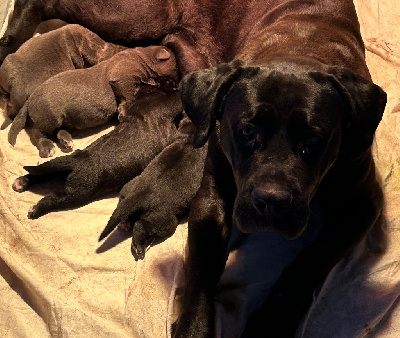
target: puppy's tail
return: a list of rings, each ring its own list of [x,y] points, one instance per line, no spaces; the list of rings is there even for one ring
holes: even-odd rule
[[[20,132],[25,127],[28,115],[28,101],[26,101],[24,105],[17,114],[15,118],[12,123],[11,127],[9,131],[8,138],[9,143],[14,146],[15,145],[17,136]]]
[[[118,225],[120,223],[125,220],[129,220],[130,223],[133,224],[138,220],[142,212],[139,209],[137,204],[131,199],[127,198],[127,199],[122,200],[118,203],[117,207],[114,211],[107,224],[100,236],[98,241],[100,241],[107,237]]]

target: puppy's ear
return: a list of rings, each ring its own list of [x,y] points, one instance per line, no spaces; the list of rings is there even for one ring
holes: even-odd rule
[[[358,159],[372,145],[374,134],[382,118],[386,104],[387,96],[385,92],[378,86],[347,69],[336,67],[332,67],[329,72],[334,77],[334,81],[339,92],[348,114],[346,114],[343,126],[344,127],[341,152],[347,159]]]
[[[242,72],[243,68],[243,61],[235,60],[229,63],[225,63],[215,67],[194,72],[189,74],[183,78],[180,84],[180,89],[183,106],[186,113],[194,124],[196,129],[193,142],[194,147],[199,148],[205,144],[215,125],[216,120],[220,118],[221,108],[225,97],[232,85],[238,78]]]

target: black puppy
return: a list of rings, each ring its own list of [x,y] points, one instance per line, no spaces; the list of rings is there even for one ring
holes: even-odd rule
[[[13,189],[18,192],[23,192],[33,185],[55,177],[65,178],[65,186],[64,191],[47,195],[31,208],[28,214],[29,218],[34,219],[52,211],[82,206],[105,193],[116,191],[135,176],[139,175],[155,156],[176,139],[177,133],[176,120],[181,115],[182,109],[179,93],[172,85],[160,87],[142,85],[137,94],[137,101],[129,108],[129,113],[114,130],[98,139],[83,150],[78,150],[70,155],[59,157],[37,166],[25,166],[24,169],[28,171],[27,175],[17,178],[13,184]]]
[[[180,336],[209,336],[213,326],[213,297],[219,277],[224,267],[231,225],[233,221],[242,232],[267,231],[275,230],[290,240],[299,236],[308,224],[311,200],[316,197],[323,204],[324,227],[315,241],[305,248],[285,270],[272,290],[268,299],[251,317],[244,334],[248,337],[268,336],[287,337],[293,336],[298,323],[311,301],[314,290],[319,287],[334,264],[354,247],[380,216],[382,204],[382,193],[376,179],[370,148],[375,130],[381,119],[386,101],[386,95],[381,88],[348,70],[323,65],[315,61],[301,63],[288,57],[265,62],[264,66],[246,66],[238,61],[190,74],[181,81],[181,92],[185,111],[195,124],[194,145],[201,147],[210,136],[206,166],[201,186],[193,202],[189,217],[189,252],[186,275],[186,287],[182,314],[177,323]],[[190,329],[182,334],[181,327]]]
[[[158,244],[168,238],[174,233],[179,222],[188,215],[190,203],[199,187],[202,176],[206,151],[206,147],[193,150],[192,143],[194,126],[186,116],[181,122],[178,130],[178,134],[174,142],[168,146],[156,157],[150,163],[141,174],[130,181],[120,191],[119,202],[106,227],[100,236],[100,240],[104,239],[119,223],[132,229],[132,251],[137,259],[143,259],[147,248],[152,245]]]

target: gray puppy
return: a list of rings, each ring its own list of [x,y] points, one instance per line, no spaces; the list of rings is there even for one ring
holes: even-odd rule
[[[121,116],[125,115],[125,108],[134,100],[141,82],[155,84],[155,80],[160,77],[167,77],[174,80],[178,79],[175,56],[168,48],[159,46],[152,46],[144,48],[140,47],[121,51],[110,58],[90,68],[70,70],[56,75],[46,81],[35,90],[18,113],[13,122],[9,134],[9,142],[14,146],[18,133],[25,127],[28,115],[33,122],[32,135],[41,157],[51,157],[55,151],[54,144],[50,139],[61,126],[72,129],[85,129],[102,125],[112,120],[118,111]],[[56,133],[61,145],[67,152],[73,149],[72,136],[65,130],[61,129]]]
[[[80,207],[110,192],[117,191],[134,177],[140,174],[153,158],[177,138],[177,125],[182,114],[182,107],[179,92],[172,86],[154,87],[156,86],[142,85],[138,93],[136,103],[128,109],[129,116],[125,117],[115,129],[97,140],[83,150],[77,150],[71,154],[55,158],[37,166],[25,166],[24,169],[29,173],[16,179],[13,184],[13,189],[18,192],[22,192],[34,185],[58,178],[65,180],[62,191],[54,191],[46,195],[34,206],[29,210],[28,217],[34,219],[53,211]]]
[[[132,228],[132,252],[136,259],[143,259],[147,248],[168,238],[174,233],[179,222],[188,214],[191,201],[200,185],[202,176],[207,147],[196,149],[192,148],[194,126],[186,116],[180,123],[178,134],[175,141],[154,158],[141,174],[124,185],[120,192],[118,204],[99,240],[103,239],[118,225],[125,227]]]
[[[89,30],[77,24],[71,24],[32,38],[27,41],[14,53],[7,56],[0,68],[0,92],[8,98],[8,102],[7,117],[14,118],[32,92],[42,83],[51,77],[63,71],[89,67],[109,58],[120,51],[126,48],[106,42],[97,35]]]

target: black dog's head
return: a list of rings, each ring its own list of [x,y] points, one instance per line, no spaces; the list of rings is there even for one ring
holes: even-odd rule
[[[189,74],[181,81],[181,94],[185,111],[196,127],[193,146],[200,147],[204,144],[219,120],[219,141],[225,155],[231,165],[237,191],[234,207],[233,220],[243,232],[274,229],[288,238],[294,238],[302,232],[307,224],[310,212],[309,205],[323,177],[340,155],[348,162],[358,158],[371,146],[374,133],[381,119],[386,101],[386,95],[381,88],[348,70],[316,64],[308,65],[283,60],[272,62],[262,67],[247,67],[237,61]]]

